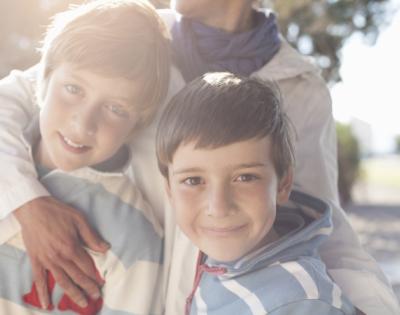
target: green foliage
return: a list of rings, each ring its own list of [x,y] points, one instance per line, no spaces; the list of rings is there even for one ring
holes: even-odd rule
[[[339,72],[340,64],[340,50],[348,38],[355,33],[362,34],[366,42],[370,44],[374,44],[382,27],[389,22],[395,10],[391,5],[389,0],[301,0],[291,1],[265,0],[261,2],[263,6],[272,6],[278,14],[279,23],[282,32],[294,46],[307,55],[313,56],[318,64],[323,70],[323,75],[328,82],[335,82],[340,80]]]
[[[350,126],[345,124],[336,123],[336,127],[338,143],[338,165],[339,173],[338,182],[340,198],[343,205],[351,201],[351,191],[354,183],[359,175],[360,159],[360,155],[359,144],[352,131]]]

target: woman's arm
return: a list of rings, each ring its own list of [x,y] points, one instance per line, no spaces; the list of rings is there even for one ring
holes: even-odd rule
[[[38,107],[33,103],[34,95],[34,85],[35,69],[31,69],[25,72],[17,71],[13,71],[6,77],[0,81],[0,157],[1,161],[0,168],[1,177],[0,182],[0,189],[2,193],[0,197],[0,219],[4,218],[14,210],[31,200],[40,197],[49,195],[45,188],[38,182],[36,173],[31,156],[21,138],[23,130],[33,116],[38,112]]]
[[[321,257],[327,267],[329,273],[335,281],[354,304],[368,314],[374,314],[374,310],[378,309],[385,310],[387,315],[399,313],[398,304],[390,285],[376,262],[362,247],[346,215],[340,206],[337,187],[337,160],[335,123],[332,114],[330,95],[325,83],[317,74],[310,72],[292,79],[298,82],[282,82],[283,92],[285,99],[288,114],[296,128],[297,135],[296,150],[295,188],[312,194],[329,202],[333,208],[332,215],[334,229],[332,235],[321,245],[320,250]],[[366,286],[370,290],[365,290]]]

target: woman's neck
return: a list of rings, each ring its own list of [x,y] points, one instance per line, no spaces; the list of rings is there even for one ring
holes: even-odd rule
[[[232,5],[228,7],[221,7],[219,11],[215,10],[213,14],[197,19],[204,24],[208,26],[222,30],[231,33],[239,33],[247,31],[253,28],[255,24],[255,16],[254,11],[251,5],[247,1],[241,2],[232,2]]]

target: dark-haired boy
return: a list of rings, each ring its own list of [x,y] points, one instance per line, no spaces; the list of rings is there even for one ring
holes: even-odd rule
[[[318,246],[332,231],[331,209],[325,202],[295,190],[290,195],[293,176],[294,152],[288,120],[282,109],[280,97],[273,85],[227,73],[211,73],[191,82],[171,100],[165,109],[160,121],[157,134],[157,156],[160,169],[166,181],[166,189],[175,213],[177,224],[183,233],[178,238],[188,237],[195,247],[199,248],[193,291],[187,299],[186,314],[239,314],[243,315],[268,314],[278,315],[297,314],[342,315],[355,313],[355,309],[328,276],[324,265],[317,253]],[[188,255],[185,259],[194,261],[197,257]],[[290,198],[291,205],[285,205]]]

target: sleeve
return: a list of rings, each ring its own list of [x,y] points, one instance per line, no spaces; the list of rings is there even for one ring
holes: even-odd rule
[[[268,315],[292,315],[290,314],[303,315],[315,314],[326,315],[355,315],[355,310],[348,310],[351,312],[346,312],[327,303],[323,301],[319,300],[313,300],[303,300],[290,303],[284,305],[268,313]]]
[[[398,304],[390,285],[376,262],[362,247],[356,234],[352,228],[346,215],[340,206],[337,185],[337,148],[335,122],[332,115],[331,100],[328,88],[323,80],[314,73],[300,75],[294,85],[283,82],[284,101],[287,107],[287,112],[296,130],[296,161],[294,187],[324,199],[332,205],[333,234],[321,246],[319,252],[330,274],[350,299],[352,303],[362,310],[368,305],[390,310],[387,314],[399,314]],[[376,288],[370,294],[365,291],[365,287]],[[370,314],[376,314],[368,311],[370,308],[363,312]]]
[[[8,215],[14,210],[29,201],[41,196],[49,195],[43,186],[38,182],[36,171],[30,156],[23,143],[21,136],[23,129],[30,119],[38,110],[33,101],[33,79],[37,71],[33,68],[25,72],[15,71],[0,81],[0,171],[1,175],[0,182],[0,219],[4,219]]]
[[[18,233],[19,233],[21,229],[20,225],[18,221],[12,213],[5,218],[1,220],[0,221],[0,245],[4,244]]]

